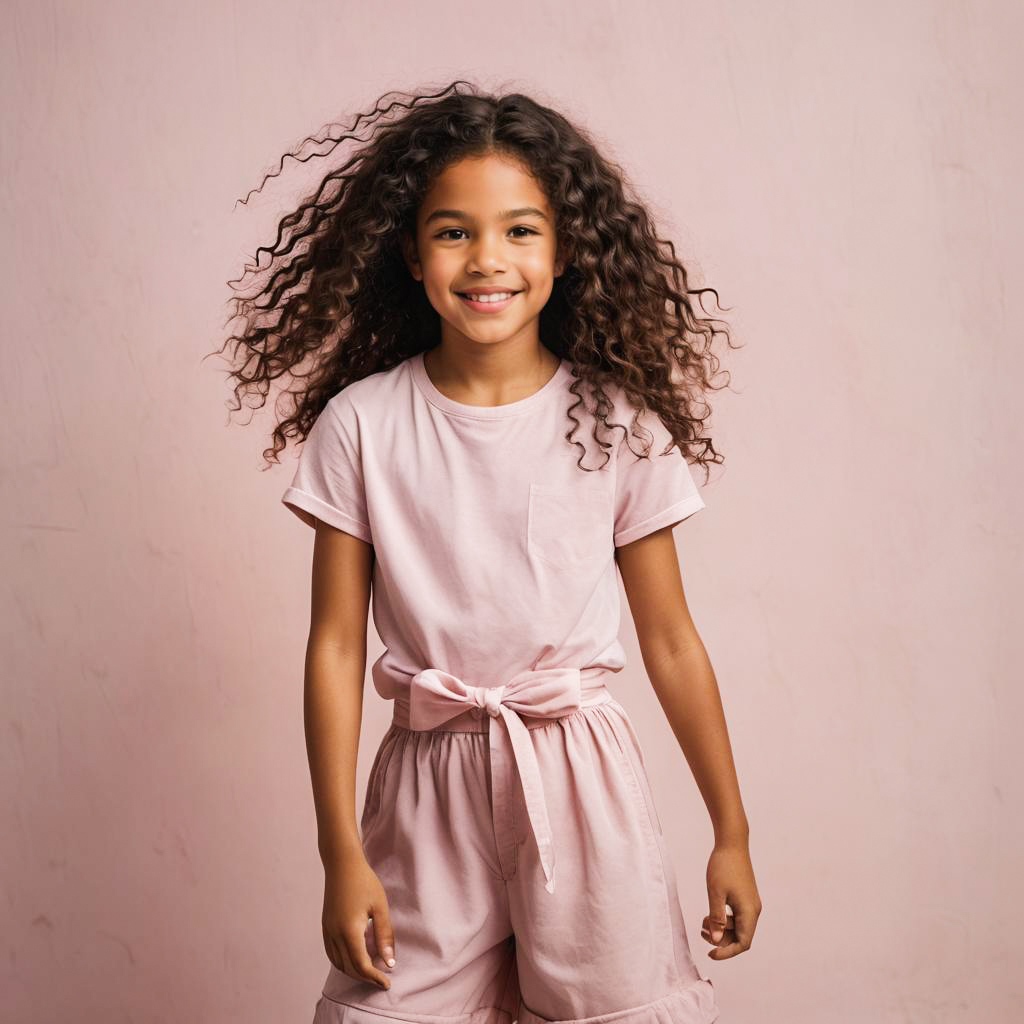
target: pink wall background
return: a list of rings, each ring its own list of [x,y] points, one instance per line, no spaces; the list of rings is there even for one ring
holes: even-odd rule
[[[632,660],[614,687],[636,721],[675,858],[693,951],[716,985],[726,1022],[1005,1022],[1021,1015],[1021,811],[1020,444],[1021,314],[1013,297],[1021,227],[1021,5],[991,2],[600,3],[522,3],[497,15],[470,4],[204,3],[7,4],[3,49],[4,326],[0,383],[4,405],[3,729],[0,820],[4,941],[0,1019],[21,1022],[276,1022],[309,1020],[327,965],[320,934],[321,873],[302,734],[301,695],[312,535],[278,502],[292,464],[259,473],[270,417],[228,427],[223,364],[201,358],[222,340],[228,286],[306,179],[293,164],[247,208],[235,204],[303,136],[369,105],[381,92],[468,77],[538,93],[588,124],[652,202],[701,283],[719,288],[741,350],[729,358],[734,390],[719,395],[713,434],[728,460],[703,491],[708,508],[676,532],[690,602],[718,673],[737,757],[764,911],[752,950],[727,962],[708,961],[699,931],[712,833],[702,801],[644,675],[628,614],[622,628]],[[360,762],[360,793],[391,707],[368,691]]]

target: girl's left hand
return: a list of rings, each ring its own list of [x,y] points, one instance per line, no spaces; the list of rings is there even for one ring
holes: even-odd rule
[[[704,918],[701,936],[716,946],[708,954],[710,958],[717,960],[729,958],[750,948],[762,905],[757,889],[747,844],[739,842],[716,844],[708,863],[707,880],[710,914]],[[727,903],[733,914],[727,913]]]

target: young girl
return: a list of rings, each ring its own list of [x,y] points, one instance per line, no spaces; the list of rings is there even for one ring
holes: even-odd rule
[[[749,948],[761,906],[748,853],[748,833],[715,678],[685,602],[671,529],[704,506],[684,457],[721,462],[699,415],[716,366],[709,321],[695,317],[684,270],[638,200],[627,197],[622,172],[563,116],[521,94],[487,96],[457,81],[441,92],[378,108],[377,132],[281,225],[262,307],[251,302],[236,392],[292,372],[294,408],[274,431],[274,457],[295,432],[304,438],[297,469],[281,500],[315,532],[311,624],[305,666],[306,730],[325,884],[322,931],[331,967],[314,1015],[316,1024],[532,1024],[613,1019],[618,1024],[698,1024],[719,1018],[712,982],[694,964],[682,918],[671,860],[633,725],[608,685],[623,665],[617,568],[636,624],[643,662],[712,817],[715,840],[706,874],[710,906],[702,933],[720,960]],[[394,702],[393,718],[373,761],[359,826],[354,784],[366,662],[366,622],[370,601],[385,652],[370,669],[377,693]]]

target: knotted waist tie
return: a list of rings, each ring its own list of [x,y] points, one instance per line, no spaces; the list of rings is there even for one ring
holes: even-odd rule
[[[556,719],[613,699],[603,680],[606,673],[602,670],[563,667],[522,671],[501,685],[490,687],[469,685],[456,676],[432,667],[412,675],[408,700],[396,699],[395,722],[413,730],[430,730],[476,707],[487,713],[494,817],[497,836],[500,824],[511,812],[510,794],[506,789],[508,773],[502,770],[510,759],[516,768],[549,893],[554,893],[554,847],[538,763],[529,730],[520,715],[541,719]]]

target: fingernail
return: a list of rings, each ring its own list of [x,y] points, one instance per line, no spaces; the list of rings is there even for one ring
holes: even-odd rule
[[[396,962],[394,958],[389,958],[385,961],[389,967],[394,967],[395,963]]]
[[[717,942],[721,940],[723,934],[721,930],[716,930],[711,931],[711,936],[713,941]]]

